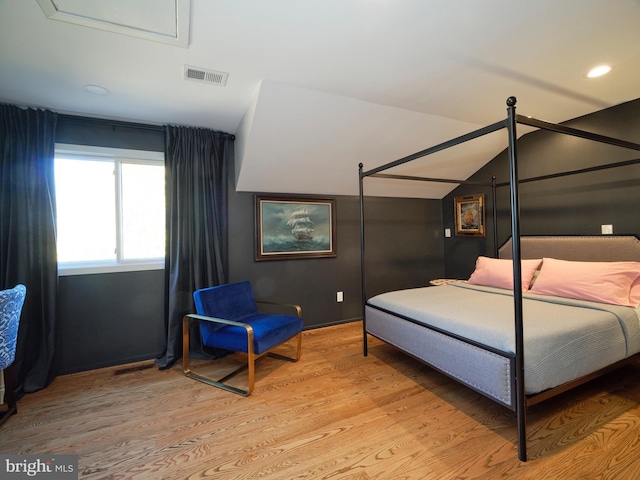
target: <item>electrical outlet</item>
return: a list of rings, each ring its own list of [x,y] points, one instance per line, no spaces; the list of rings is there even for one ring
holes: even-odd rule
[[[338,291],[336,295],[336,301],[339,302],[343,302],[343,293],[342,291]]]
[[[601,233],[604,235],[609,234],[613,234],[613,225],[601,225]]]

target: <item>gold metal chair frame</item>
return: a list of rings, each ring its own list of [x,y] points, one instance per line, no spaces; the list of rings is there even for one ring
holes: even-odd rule
[[[266,355],[288,361],[297,362],[301,356],[301,348],[302,332],[298,333],[260,354],[254,354],[254,334],[253,329],[250,325],[240,322],[195,314],[188,314],[183,319],[183,372],[186,376],[204,383],[244,396],[249,396],[254,389],[255,383],[255,362]],[[230,373],[219,379],[213,379],[209,377],[195,372],[190,368],[189,345],[189,326],[192,319],[237,326],[245,328],[247,333],[247,364],[242,365]],[[248,386],[246,390],[235,387],[224,382],[244,369],[248,369]],[[280,346],[297,337],[297,341],[295,357],[290,357],[272,352]],[[256,303],[296,308],[298,318],[302,318],[302,310],[299,305],[262,301],[256,301]]]

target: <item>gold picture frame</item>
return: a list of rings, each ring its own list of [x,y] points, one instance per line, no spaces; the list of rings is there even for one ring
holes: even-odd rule
[[[475,194],[473,195],[460,196],[454,198],[455,221],[455,232],[456,236],[464,236],[485,237],[485,209],[484,194]]]

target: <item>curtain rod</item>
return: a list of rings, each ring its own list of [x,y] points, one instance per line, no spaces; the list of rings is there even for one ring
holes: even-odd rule
[[[140,123],[109,119],[103,119],[95,117],[86,117],[78,115],[58,114],[59,118],[63,118],[65,120],[86,123],[91,123],[115,127],[132,128],[157,132],[164,133],[164,125],[157,125]],[[204,127],[199,127],[183,126],[189,128],[208,130],[230,136],[235,141],[235,135],[223,131],[219,131]],[[168,124],[168,126],[181,126],[181,125]]]
[[[104,119],[93,117],[86,117],[78,115],[62,114],[58,114],[58,117],[68,121],[72,121],[86,123],[91,123],[115,127],[134,128],[162,132],[163,130],[163,126],[133,122],[109,119]]]

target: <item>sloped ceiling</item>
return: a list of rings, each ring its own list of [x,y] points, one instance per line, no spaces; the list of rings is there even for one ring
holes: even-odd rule
[[[60,112],[157,124],[181,124],[236,133],[236,188],[242,191],[355,195],[358,191],[358,163],[370,169],[505,118],[507,96],[518,96],[518,112],[557,123],[640,97],[640,3],[636,0],[539,0],[533,1],[481,0],[190,0],[188,45],[174,45],[48,18],[37,0],[5,0],[0,2],[0,102],[47,108]],[[506,133],[496,133],[471,143],[398,169],[395,173],[466,179],[506,146]],[[419,182],[393,182],[370,179],[365,186],[366,194],[430,198],[442,198],[454,186]],[[146,17],[140,13],[150,9],[149,0],[99,2],[119,10],[108,17],[167,21],[187,0],[155,2],[155,8],[168,10]],[[184,80],[184,65],[229,73],[225,87]],[[604,78],[588,79],[585,72],[603,62],[614,67]],[[109,90],[109,95],[95,95],[82,88],[86,85],[99,85]],[[83,15],[91,2],[82,1]]]

